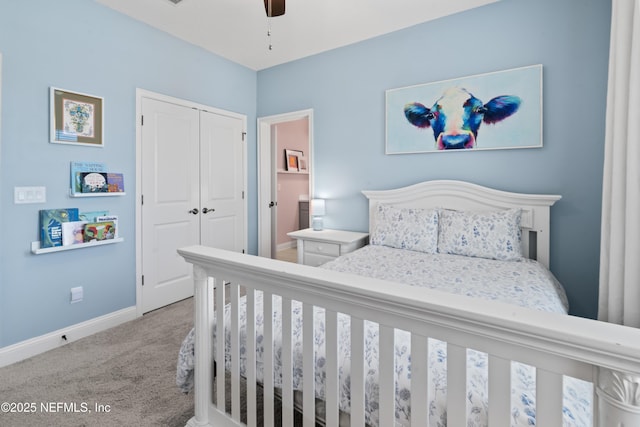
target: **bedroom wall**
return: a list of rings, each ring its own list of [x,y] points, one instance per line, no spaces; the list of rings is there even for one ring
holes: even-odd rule
[[[256,72],[221,58],[124,16],[93,1],[69,0],[54,2],[47,0],[10,1],[0,0],[0,51],[2,55],[2,118],[0,157],[0,348],[135,305],[135,89],[140,88],[248,115],[248,146],[255,147],[256,97]],[[75,207],[87,210],[108,209],[119,216],[120,233],[125,242],[107,246],[34,256],[30,252],[30,242],[38,240],[38,209]],[[101,148],[49,144],[49,89],[50,85],[105,97],[105,147]],[[72,199],[68,198],[69,164],[71,160],[105,162],[111,169],[124,172],[128,194],[123,197]],[[20,205],[13,204],[14,186],[47,186],[47,203]],[[249,194],[255,194],[255,148],[249,152]],[[84,286],[84,302],[70,305],[70,287]],[[255,219],[250,222],[249,231],[255,236]],[[249,201],[249,209],[256,210],[255,197]]]
[[[594,318],[597,313],[597,301],[604,129],[611,4],[605,0],[503,0],[496,3],[325,53],[258,72],[258,117],[310,108],[314,109],[314,153],[315,157],[314,194],[327,199],[325,227],[367,231],[366,199],[359,192],[364,189],[389,189],[431,179],[461,179],[510,191],[559,194],[563,197],[552,210],[551,269],[568,291],[572,314]],[[543,148],[510,150],[394,155],[385,155],[384,90],[524,66],[543,64]]]

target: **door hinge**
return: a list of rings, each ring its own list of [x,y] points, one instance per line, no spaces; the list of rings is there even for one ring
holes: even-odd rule
[[[241,194],[241,198],[244,199],[245,197],[245,191],[242,191]]]
[[[145,196],[141,195],[141,205],[145,204],[144,203],[144,197]]]
[[[242,249],[242,254],[245,254],[245,249]]]
[[[141,278],[141,283],[143,287],[144,285],[144,275],[142,275]]]
[[[247,134],[246,132],[242,132],[242,141],[245,141],[245,138]]]
[[[144,123],[144,117],[145,116],[141,115],[141,124],[143,127]]]

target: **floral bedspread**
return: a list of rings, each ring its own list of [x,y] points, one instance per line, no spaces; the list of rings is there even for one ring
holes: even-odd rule
[[[325,264],[324,268],[384,279],[486,299],[502,301],[545,311],[567,313],[567,299],[561,286],[548,270],[536,262],[528,260],[507,262],[453,255],[431,254],[370,245]],[[470,349],[467,356],[468,426],[487,426],[488,393],[487,382],[487,355]],[[429,385],[428,402],[430,425],[446,427],[446,343],[429,339]],[[535,368],[512,361],[512,401],[511,420],[513,426],[535,426]],[[396,381],[396,425],[410,425],[410,334],[396,329],[395,336]],[[365,321],[366,423],[377,427],[378,411],[378,324]],[[582,381],[565,377],[563,410],[564,426],[591,426],[592,385]],[[350,317],[339,313],[338,320],[340,375],[340,409],[349,413],[350,395]],[[324,310],[316,307],[314,311],[315,323],[315,388],[317,398],[324,399]],[[294,390],[302,390],[302,304],[292,301]],[[193,353],[194,331],[190,331],[180,350],[177,371],[177,383],[185,393],[193,387]],[[276,387],[280,387],[282,375],[280,357],[281,299],[273,296],[274,358],[274,380]],[[257,343],[262,342],[262,292],[256,292],[256,325]],[[263,348],[259,347],[256,357],[258,381],[262,381]],[[241,298],[240,312],[241,324],[246,324],[245,299]],[[230,331],[226,331],[227,354],[229,353]],[[241,333],[241,346],[247,341],[243,327]],[[243,375],[246,360],[242,357],[240,369]]]

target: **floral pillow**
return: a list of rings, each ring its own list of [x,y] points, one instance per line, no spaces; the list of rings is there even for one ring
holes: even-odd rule
[[[370,238],[370,244],[379,245],[428,253],[436,253],[438,241],[438,211],[434,209],[404,208],[397,208],[389,205],[379,204],[375,216],[375,225]]]
[[[438,252],[443,253],[478,257],[501,260],[518,260],[522,258],[520,221],[522,213],[521,209],[511,209],[502,211],[480,212],[470,212],[446,210],[441,210],[439,216],[439,231]]]

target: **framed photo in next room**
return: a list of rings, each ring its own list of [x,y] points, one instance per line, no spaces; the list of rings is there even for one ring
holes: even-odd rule
[[[399,154],[456,151],[468,151],[542,147],[542,64],[524,67],[388,90],[386,92],[386,154]]]
[[[296,150],[285,149],[285,157],[286,171],[300,172],[300,160],[303,156],[303,152]]]
[[[103,133],[104,126],[103,119],[103,98],[96,96],[50,87],[50,143],[81,145],[96,147],[103,147],[104,142]]]

